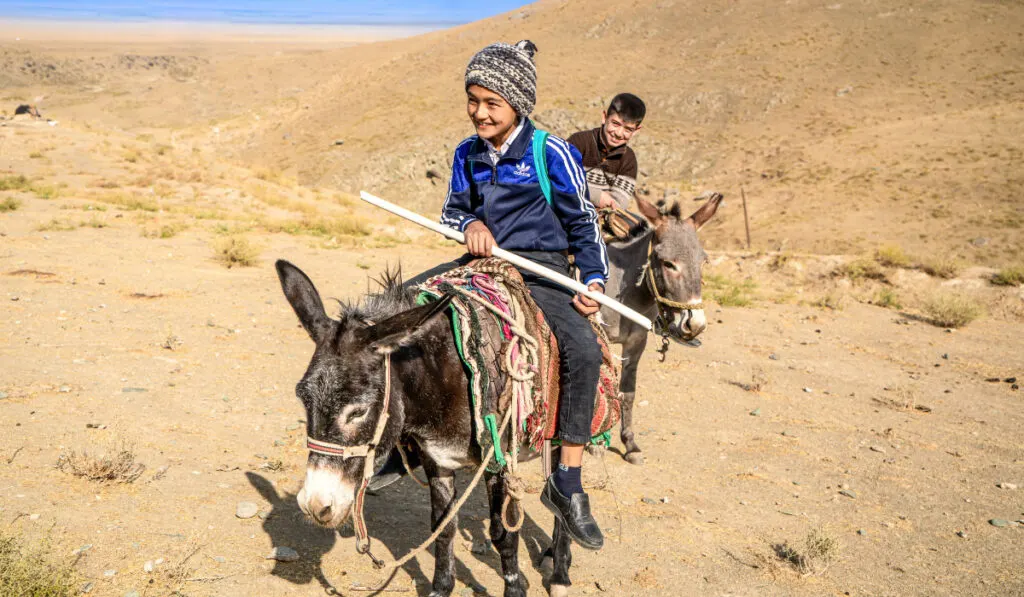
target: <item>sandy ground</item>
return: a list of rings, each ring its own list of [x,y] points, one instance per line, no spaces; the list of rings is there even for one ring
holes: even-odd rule
[[[752,26],[796,13],[750,10],[734,16],[734,30],[769,31],[732,48],[712,26],[718,6],[677,30],[694,43],[664,37],[689,3],[663,3],[673,16],[630,51],[691,48],[666,64],[674,77],[697,76],[696,52],[714,48],[715,77],[704,90],[673,93],[663,72],[636,71],[647,92],[665,94],[661,114],[694,117],[674,129],[665,115],[652,121],[645,152],[655,196],[668,184],[683,198],[707,186],[729,189],[727,205],[702,233],[710,250],[708,327],[701,349],[674,347],[662,364],[652,354],[641,365],[636,423],[647,464],[630,466],[613,450],[585,462],[585,481],[609,542],[601,553],[574,551],[574,594],[753,596],[1023,596],[1024,488],[1024,479],[1023,394],[1004,379],[1024,376],[1024,297],[1020,288],[991,286],[992,266],[1020,262],[1019,69],[999,70],[1020,42],[1017,8],[1003,4],[972,5],[963,16],[978,24],[973,41],[936,48],[939,38],[886,37],[888,28],[920,18],[949,36],[957,8],[942,2],[924,17],[903,10],[893,22],[872,4],[810,10],[789,29]],[[419,38],[342,49],[278,39],[260,43],[51,40],[0,44],[1,112],[30,101],[55,121],[0,120],[0,250],[0,523],[35,542],[50,538],[54,557],[72,562],[93,595],[319,595],[330,585],[344,595],[362,595],[382,579],[355,550],[350,529],[330,533],[304,522],[294,500],[304,472],[303,410],[293,392],[313,349],[280,292],[272,261],[284,257],[306,270],[325,296],[354,301],[388,264],[418,271],[453,256],[458,249],[357,204],[358,182],[388,173],[373,190],[432,214],[444,190],[421,177],[445,139],[454,144],[461,114],[444,81],[466,48],[535,27],[561,69],[542,84],[581,91],[590,72],[568,73],[569,47],[553,46],[565,3],[544,2],[521,13]],[[831,72],[800,65],[845,22],[848,48],[890,42],[918,92],[856,84],[852,96],[835,94],[857,53],[824,59]],[[429,534],[427,493],[407,479],[370,501],[366,515],[378,548],[401,556]],[[459,525],[457,596],[501,593],[499,557],[487,544],[483,492],[469,500]],[[886,241],[904,247],[916,258],[957,257],[965,262],[950,279],[934,278],[913,267],[885,267],[877,279],[853,279],[835,272]],[[390,138],[381,80],[402,80],[401,98],[439,112],[437,144],[411,139],[383,153]],[[61,453],[127,448],[146,469],[133,484],[94,483],[57,470]],[[611,8],[577,12],[582,39],[634,39],[658,14],[645,4],[630,27]],[[522,564],[534,594],[542,594],[543,574],[535,567],[553,523],[533,494],[527,499]],[[930,325],[924,307],[930,296],[954,292],[985,306],[988,314],[956,331]],[[834,562],[805,575],[777,553],[787,544],[801,552],[812,530],[837,542]],[[389,588],[399,595],[426,594],[433,563],[426,553],[398,572]],[[793,50],[743,96],[715,94],[751,74],[757,49]],[[935,108],[961,74],[988,60],[1001,74],[947,100],[953,107]],[[734,187],[751,180],[755,251],[740,250],[741,211]],[[215,255],[229,239],[251,244],[254,266],[227,268]],[[568,91],[543,109],[567,122],[594,111],[590,101],[569,104]],[[709,294],[723,287],[743,288],[750,306],[718,307]],[[295,548],[301,560],[279,564],[264,558],[275,545]],[[239,520],[234,512],[240,501],[257,503],[261,516]],[[667,140],[678,133],[701,139],[673,154]],[[878,307],[883,291],[897,294],[903,306]],[[526,469],[533,493],[542,485],[538,464]],[[876,166],[875,157],[888,164],[876,178],[858,177]],[[936,147],[962,147],[938,164]],[[352,102],[361,89],[371,103]]]

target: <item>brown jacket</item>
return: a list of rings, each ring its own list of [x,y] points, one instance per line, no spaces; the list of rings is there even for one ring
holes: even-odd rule
[[[584,168],[592,202],[596,201],[601,192],[609,192],[622,209],[627,209],[635,192],[638,170],[636,155],[631,148],[625,145],[614,149],[608,149],[603,140],[600,127],[594,129],[576,132],[568,138],[568,142],[577,148],[582,154]]]

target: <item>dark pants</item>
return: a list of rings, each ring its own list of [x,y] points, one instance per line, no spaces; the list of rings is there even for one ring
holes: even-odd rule
[[[573,292],[527,271],[520,270],[533,298],[543,313],[556,339],[560,355],[561,393],[558,417],[558,436],[563,442],[587,444],[591,437],[590,431],[602,357],[595,333],[588,322],[572,305]],[[517,254],[565,275],[570,275],[568,258],[557,252],[517,252]],[[467,254],[454,261],[437,266],[409,280],[405,285],[410,286],[422,283],[429,278],[468,263],[476,258]]]

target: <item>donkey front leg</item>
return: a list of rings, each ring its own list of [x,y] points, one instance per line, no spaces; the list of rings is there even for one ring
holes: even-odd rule
[[[572,541],[568,533],[564,530],[561,522],[556,519],[552,536],[552,545],[551,549],[553,560],[553,570],[549,582],[549,597],[566,597],[569,593],[569,588],[572,584],[569,577],[569,571],[572,561],[571,547]]]
[[[621,438],[624,448],[624,458],[632,464],[640,465],[645,462],[640,448],[635,441],[632,427],[637,373],[639,362],[647,343],[647,335],[645,331],[641,334],[631,335],[624,347],[625,364],[622,369],[620,387],[623,394],[621,409]]]
[[[435,566],[430,597],[448,597],[452,594],[455,584],[455,572],[454,539],[457,527],[457,515],[437,538],[434,544]],[[439,468],[433,461],[428,459],[423,465],[429,479],[431,503],[432,532],[444,518],[457,499],[453,470]]]
[[[518,562],[519,532],[507,532],[501,520],[502,508],[507,492],[505,477],[499,474],[494,474],[487,472],[486,481],[490,505],[491,520],[489,529],[492,542],[500,554],[504,583],[504,597],[526,597],[528,586],[525,578],[520,572]],[[516,524],[524,514],[522,508],[513,502],[509,507],[508,519],[510,524]]]

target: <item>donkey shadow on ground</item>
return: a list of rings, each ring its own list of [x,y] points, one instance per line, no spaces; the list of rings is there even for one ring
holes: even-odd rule
[[[273,508],[263,522],[263,530],[269,536],[274,547],[291,547],[299,553],[300,560],[292,563],[276,562],[270,574],[295,584],[304,585],[316,580],[328,594],[346,594],[349,586],[335,586],[323,573],[323,557],[334,549],[349,549],[355,557],[354,535],[350,523],[338,530],[324,529],[308,522],[299,508],[294,493],[280,494],[269,480],[255,472],[246,472],[249,482]],[[430,500],[428,491],[406,477],[376,495],[368,496],[364,515],[373,541],[372,550],[377,557],[386,557],[389,552],[399,558],[418,546],[430,533]],[[502,575],[499,555],[490,543],[489,516],[486,494],[481,484],[459,512],[458,533],[455,539],[457,581],[474,588],[485,587],[462,561],[470,557],[491,567],[500,579]],[[534,568],[540,570],[542,554],[551,544],[551,537],[527,514],[520,535]],[[428,562],[425,570],[421,563],[422,555],[401,566],[414,584],[418,594],[430,593],[433,571]],[[461,475],[456,484],[461,495],[470,479],[470,475]],[[379,582],[379,578],[357,579],[364,586]],[[487,587],[487,594],[501,594],[501,586]],[[423,553],[427,559],[432,559],[433,551],[432,546]]]

